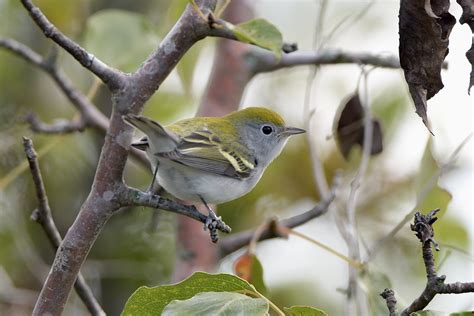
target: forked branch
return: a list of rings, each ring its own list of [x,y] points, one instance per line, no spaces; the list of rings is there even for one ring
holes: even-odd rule
[[[27,158],[35,186],[38,203],[38,208],[34,210],[31,216],[31,219],[39,223],[45,232],[51,244],[56,251],[61,243],[62,239],[53,219],[41,173],[37,158],[37,154],[33,146],[33,143],[31,139],[24,137],[23,141],[25,153]],[[80,272],[74,285],[74,286],[77,293],[86,306],[89,312],[93,315],[105,315],[105,313],[94,296],[92,291],[87,284],[83,276]]]
[[[474,282],[468,282],[444,283],[446,276],[444,275],[438,276],[435,267],[434,257],[432,250],[432,246],[439,250],[438,245],[434,239],[434,230],[432,225],[438,218],[434,216],[440,209],[432,210],[427,216],[423,215],[418,212],[415,215],[413,224],[411,224],[411,230],[415,232],[422,245],[422,253],[427,275],[427,284],[421,294],[405,309],[401,313],[402,316],[407,316],[414,312],[424,309],[433,299],[438,294],[456,294],[474,292]],[[390,314],[394,313],[396,301],[393,290],[385,289],[381,295],[386,301]]]

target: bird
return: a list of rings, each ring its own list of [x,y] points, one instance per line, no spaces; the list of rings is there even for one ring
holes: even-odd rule
[[[209,220],[218,219],[215,213],[207,204],[219,204],[239,198],[253,189],[270,163],[280,154],[290,136],[305,133],[304,129],[286,126],[284,119],[277,113],[269,109],[261,107],[249,107],[221,117],[198,117],[181,120],[166,126],[144,116],[130,114],[124,115],[122,119],[147,135],[130,145],[145,152],[154,171],[154,177],[164,189],[178,199],[194,202],[202,202],[209,211]]]

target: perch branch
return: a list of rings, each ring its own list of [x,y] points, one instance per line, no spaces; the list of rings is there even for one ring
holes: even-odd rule
[[[300,226],[317,217],[321,216],[327,212],[330,205],[336,197],[336,191],[340,184],[341,174],[337,173],[333,180],[332,188],[327,197],[311,209],[303,213],[280,221],[278,225],[285,227],[292,228]],[[243,247],[248,245],[255,234],[255,230],[246,230],[248,231],[241,232],[221,240],[219,244],[220,255],[222,257]],[[262,231],[259,241],[280,237],[282,236],[271,227],[269,227]]]
[[[185,205],[170,199],[164,198],[150,192],[144,192],[131,188],[126,188],[123,194],[121,194],[121,200],[122,206],[142,206],[165,210],[187,216],[205,224],[205,229],[209,229],[210,235],[213,242],[218,242],[217,234],[217,230],[227,233],[231,233],[231,228],[222,221],[219,216],[217,219],[210,218],[211,220],[209,224],[209,217],[199,212],[194,205]]]
[[[24,137],[23,140],[24,148],[27,158],[35,186],[38,203],[38,208],[33,211],[31,218],[33,220],[41,225],[54,249],[57,250],[62,240],[59,232],[54,222],[48,200],[41,174],[36,152],[31,139]],[[84,278],[80,272],[74,286],[77,293],[86,306],[89,312],[93,315],[105,315],[105,313],[94,296],[92,291],[86,282]]]
[[[459,282],[445,284],[446,275],[438,276],[435,267],[435,263],[432,249],[432,245],[439,251],[438,245],[434,239],[434,230],[432,226],[437,219],[435,216],[439,209],[435,209],[425,216],[416,211],[414,218],[414,223],[410,225],[411,230],[415,232],[422,245],[422,254],[427,276],[427,284],[422,292],[400,315],[407,316],[414,312],[422,310],[430,303],[437,294],[456,294],[474,292],[474,282],[467,282],[463,283]],[[386,289],[381,295],[385,300],[390,311],[394,310],[396,302],[393,291]]]
[[[57,44],[67,51],[72,56],[83,66],[88,69],[98,77],[113,91],[123,86],[125,79],[124,75],[117,70],[107,65],[68,37],[59,30],[52,24],[38,7],[34,5],[31,0],[21,0],[23,5],[30,15],[33,20],[41,30],[45,36],[52,39]]]

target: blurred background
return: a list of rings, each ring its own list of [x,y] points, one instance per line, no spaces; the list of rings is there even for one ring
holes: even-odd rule
[[[368,97],[372,114],[382,123],[384,151],[372,157],[358,193],[356,224],[363,260],[367,252],[417,205],[417,197],[423,189],[429,192],[416,209],[425,213],[440,206],[440,219],[435,225],[435,237],[441,249],[436,255],[439,274],[447,274],[447,282],[474,280],[473,247],[474,220],[473,203],[474,156],[472,139],[466,143],[455,160],[435,185],[427,186],[427,179],[435,175],[456,149],[473,131],[473,100],[467,93],[470,65],[464,55],[471,45],[471,33],[467,25],[455,24],[451,35],[447,69],[442,74],[445,86],[428,104],[428,113],[435,136],[431,137],[414,110],[401,70],[377,68],[369,73],[367,83]],[[93,129],[66,135],[44,135],[32,133],[22,118],[31,111],[48,123],[58,118],[71,118],[77,113],[47,75],[9,52],[0,50],[0,315],[21,315],[30,313],[55,254],[39,225],[28,219],[37,202],[20,138],[25,135],[32,138],[39,153],[40,164],[54,218],[63,236],[89,191],[103,140],[103,132]],[[314,80],[310,81],[314,67],[305,66],[256,75],[246,86],[239,106],[265,106],[278,111],[291,126],[312,126],[308,137],[294,137],[251,194],[218,207],[219,213],[235,232],[253,228],[273,216],[284,218],[309,210],[320,198],[315,183],[312,150],[317,151],[329,183],[336,169],[343,169],[344,177],[337,198],[327,214],[295,229],[346,254],[348,247],[338,228],[341,224],[352,180],[360,163],[360,148],[355,148],[346,161],[340,153],[333,132],[335,117],[341,103],[356,90],[361,71],[359,65],[329,65],[320,67]],[[93,247],[82,271],[106,312],[113,316],[119,314],[128,297],[141,285],[153,286],[173,281],[173,269],[183,257],[184,250],[176,240],[177,215],[161,212],[158,220],[150,208],[124,209],[110,220]],[[57,27],[106,62],[126,72],[135,70],[180,16],[187,1],[137,1],[84,0],[65,3],[58,0],[38,0],[37,4]],[[321,14],[322,1],[300,0],[254,0],[254,16],[267,18],[279,28],[285,41],[298,43],[299,51],[309,51],[315,48],[314,39],[326,49],[339,49],[349,52],[368,52],[383,56],[398,55],[398,1],[330,1]],[[259,243],[256,253],[262,264],[269,298],[280,306],[307,304],[337,315],[345,312],[348,269],[346,262],[304,240],[291,237]],[[359,275],[358,281],[367,298],[369,311],[375,315],[385,312],[384,302],[377,295],[386,287],[395,288],[400,306],[410,303],[423,289],[426,281],[420,245],[407,225],[371,258],[367,272]],[[211,75],[217,39],[207,38],[194,46],[147,104],[143,114],[166,124],[195,115]],[[17,0],[0,0],[0,37],[14,38],[46,56],[53,44],[43,37]],[[90,94],[95,105],[107,116],[111,111],[110,95],[95,79],[66,53],[60,51],[59,64],[80,91]],[[474,294],[436,296],[428,308],[448,312],[474,310]],[[143,189],[147,188],[152,178],[149,169],[130,159],[125,176],[128,184]],[[65,315],[80,315],[88,313],[74,292],[70,297]],[[239,251],[220,260],[215,271],[231,272]],[[462,9],[453,1],[451,11],[458,20]],[[315,111],[309,123],[308,110]]]

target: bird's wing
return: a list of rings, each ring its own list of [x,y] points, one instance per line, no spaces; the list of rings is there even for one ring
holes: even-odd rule
[[[248,151],[242,147],[236,148],[236,144],[229,145],[222,142],[221,139],[208,130],[195,131],[189,135],[182,138],[174,151],[158,154],[159,157],[166,158],[181,164],[207,172],[239,179],[249,177],[252,173],[256,166],[256,161]]]

